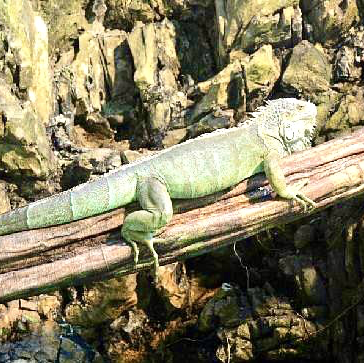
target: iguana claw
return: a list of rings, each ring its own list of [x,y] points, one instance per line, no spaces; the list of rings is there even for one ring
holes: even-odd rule
[[[315,208],[317,207],[317,204],[309,198],[304,195],[300,193],[298,194],[296,194],[296,195],[293,199],[299,203],[304,209],[304,213],[306,213],[308,209],[308,206],[314,209]]]
[[[153,275],[155,284],[159,283],[158,282],[159,261],[159,257],[157,253],[154,248],[153,243],[153,238],[143,241],[144,243],[149,249],[152,255],[152,257],[154,261],[154,270]]]
[[[317,204],[312,200],[304,195],[305,194],[298,192],[308,183],[308,179],[304,179],[296,183],[291,187],[292,192],[294,195],[293,199],[297,201],[304,209],[304,213],[306,213],[308,208],[308,206],[312,208],[316,208]]]

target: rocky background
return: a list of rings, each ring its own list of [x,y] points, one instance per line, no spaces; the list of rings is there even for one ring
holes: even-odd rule
[[[310,100],[318,106],[318,128],[315,145],[364,125],[364,99],[363,76],[364,54],[364,0],[358,0],[48,0],[0,0],[0,212],[75,186],[144,155],[219,128],[234,126],[268,98],[291,96]],[[155,287],[147,273],[120,278],[0,305],[0,362],[264,362],[275,361],[294,362],[364,362],[364,199],[357,198],[295,223],[248,239],[232,247],[195,259],[164,267],[161,287]]]

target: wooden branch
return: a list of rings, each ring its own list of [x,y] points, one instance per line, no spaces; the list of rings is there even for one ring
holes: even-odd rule
[[[0,237],[0,302],[49,291],[63,287],[135,272],[150,267],[152,263],[147,250],[143,252],[138,266],[133,266],[131,248],[119,240],[120,229],[124,216],[124,208],[106,214],[60,226],[17,233]],[[176,212],[171,223],[160,233],[156,247],[162,265],[189,257],[196,256],[235,242],[264,230],[287,223],[307,215],[303,213],[302,208],[295,203],[278,198],[262,201],[265,194],[267,182],[261,174],[241,183],[232,190],[193,200],[175,201],[174,205]],[[333,204],[347,199],[364,192],[364,128],[351,135],[325,143],[317,147],[285,158],[281,163],[290,183],[307,178],[308,184],[302,191],[318,203],[318,208],[309,213],[315,213]]]

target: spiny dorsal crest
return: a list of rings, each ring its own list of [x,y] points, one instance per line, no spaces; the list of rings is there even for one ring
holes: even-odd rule
[[[177,149],[187,143],[192,143],[196,140],[213,137],[218,134],[222,134],[234,131],[238,128],[243,128],[255,125],[260,125],[267,129],[273,130],[278,128],[283,125],[283,132],[287,133],[286,124],[294,123],[296,121],[301,121],[308,124],[304,128],[301,124],[297,127],[292,129],[299,131],[299,136],[294,130],[294,132],[300,140],[306,134],[312,136],[312,134],[316,123],[311,121],[315,121],[316,111],[316,106],[310,102],[298,100],[294,98],[282,98],[280,99],[266,101],[266,105],[258,107],[256,111],[251,114],[251,118],[241,123],[236,127],[225,129],[219,129],[210,133],[202,134],[196,138],[185,141],[184,143],[175,145],[150,156],[143,157],[132,163],[124,165],[117,169],[109,172],[108,174],[112,174],[121,170],[127,169],[134,165],[143,163],[144,162],[157,157],[161,154],[169,152],[170,150]],[[304,140],[305,145],[310,142],[311,139],[307,140]],[[307,126],[309,131],[305,132]],[[293,148],[289,151],[293,153]]]

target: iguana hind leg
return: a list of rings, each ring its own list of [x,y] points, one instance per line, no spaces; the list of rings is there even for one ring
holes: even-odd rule
[[[154,263],[155,280],[157,276],[159,264],[158,255],[155,250],[153,244],[153,236],[156,231],[167,224],[171,220],[173,213],[172,202],[166,187],[157,177],[148,177],[138,182],[137,193],[137,198],[143,210],[133,212],[125,218],[122,229],[122,235],[132,246],[134,253],[134,262],[137,264],[139,253],[138,243],[143,243],[148,247],[153,257]]]
[[[286,199],[291,199],[297,201],[304,208],[304,212],[308,211],[307,210],[308,206],[314,208],[316,207],[316,203],[299,191],[303,186],[307,184],[307,181],[301,181],[297,183],[292,186],[287,185],[285,177],[281,168],[279,164],[280,156],[275,152],[271,152],[264,158],[264,170],[267,177],[272,187],[279,196]]]

